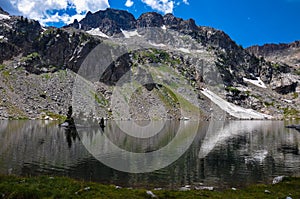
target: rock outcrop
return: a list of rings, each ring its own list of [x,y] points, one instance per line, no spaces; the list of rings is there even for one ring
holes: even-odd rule
[[[280,62],[288,65],[293,67],[294,68],[299,69],[300,67],[300,41],[296,41],[288,44],[266,44],[262,46],[252,46],[248,48],[247,49],[248,52],[252,53],[257,56],[261,56],[266,58],[266,60],[274,62]]]
[[[136,20],[132,14],[126,11],[119,10],[108,8],[107,10],[103,11],[99,11],[94,13],[88,12],[85,18],[80,21],[80,23],[76,20],[71,24],[65,27],[73,27],[77,29],[81,29],[86,31],[90,30],[94,28],[98,28],[104,33],[111,36],[115,34],[117,34],[121,33],[121,29],[124,30],[131,30],[136,28]]]
[[[300,77],[294,76],[290,74],[283,74],[281,75],[272,81],[271,85],[272,89],[276,91],[277,93],[285,95],[285,94],[294,93],[296,92],[296,89],[298,85]]]
[[[0,14],[9,15],[9,13],[5,11],[0,7]]]

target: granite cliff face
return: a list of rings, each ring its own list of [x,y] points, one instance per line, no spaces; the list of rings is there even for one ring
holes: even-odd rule
[[[187,88],[182,87],[178,79],[183,79],[194,91],[200,102],[201,118],[209,118],[213,111],[210,104],[210,99],[204,89],[213,89],[223,100],[247,109],[251,109],[280,118],[287,117],[299,117],[298,106],[299,74],[297,70],[296,60],[286,57],[286,62],[270,59],[274,54],[284,56],[292,50],[296,57],[300,43],[280,45],[282,46],[253,47],[245,49],[238,45],[224,32],[209,27],[197,26],[193,19],[185,20],[178,18],[171,14],[161,15],[155,12],[145,13],[136,19],[133,15],[126,11],[111,9],[94,13],[89,12],[80,22],[76,20],[71,24],[59,29],[42,27],[38,22],[22,17],[10,16],[1,9],[0,22],[0,95],[3,100],[0,104],[0,118],[35,118],[56,117],[66,113],[67,107],[71,104],[72,90],[76,74],[87,56],[98,46],[104,44],[115,50],[120,45],[131,43],[137,43],[144,48],[126,52],[110,64],[101,77],[97,77],[93,83],[97,89],[93,95],[95,99],[101,106],[100,114],[116,119],[111,115],[111,111],[116,105],[112,104],[112,94],[114,87],[124,74],[130,72],[147,81],[152,78],[162,77],[180,97],[188,101],[188,95],[184,92]],[[169,90],[158,84],[149,84],[142,89],[132,95],[130,113],[119,119],[133,118],[138,119],[172,119],[182,117],[194,118],[192,105],[185,106],[183,115],[179,115],[177,99],[172,98]],[[149,104],[154,104],[158,105],[162,103],[167,107],[174,107],[164,115],[157,113],[150,115],[151,110]],[[89,68],[89,72],[96,74],[103,69],[98,63],[89,63],[95,68]],[[151,64],[157,67],[151,67],[154,71],[154,77],[145,76],[141,75]],[[236,117],[231,113],[227,112],[227,117]],[[83,110],[86,105],[82,101],[81,105]],[[217,104],[216,109],[225,108]]]
[[[272,64],[273,67],[281,72],[273,79],[272,85],[273,89],[279,93],[284,94],[291,92],[299,91],[299,85],[300,63],[300,41],[296,41],[288,44],[266,44],[262,46],[253,46],[246,49],[248,52],[253,54],[258,57],[263,57]]]
[[[248,48],[247,47],[247,51],[256,55],[257,57],[262,56],[266,58],[267,60],[275,62],[280,62],[286,64],[295,68],[298,69],[300,68],[300,41],[296,41],[288,44],[266,44],[262,46],[252,46]]]

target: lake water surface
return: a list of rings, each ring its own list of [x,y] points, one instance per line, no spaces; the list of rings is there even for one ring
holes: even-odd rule
[[[220,188],[231,187],[239,187],[255,183],[270,183],[273,177],[280,175],[295,175],[300,176],[300,133],[292,129],[286,129],[284,121],[237,121],[215,122],[202,122],[198,123],[186,121],[182,122],[153,122],[150,127],[155,130],[159,129],[159,134],[137,128],[136,124],[130,121],[118,122],[108,122],[104,130],[94,127],[77,128],[76,132],[57,127],[57,123],[48,121],[0,121],[0,174],[13,174],[25,176],[45,175],[56,176],[67,176],[78,179],[118,185],[125,187],[147,187],[151,188],[158,187],[175,189],[185,185],[197,185],[201,183],[207,186],[212,186]],[[125,170],[135,168],[131,171],[151,169],[152,164],[162,167],[152,172],[140,173],[130,173],[117,170],[108,166],[111,162],[118,162],[117,167]],[[148,160],[130,157],[127,152],[131,154],[155,154]],[[112,143],[124,152],[116,153],[108,144]],[[166,152],[158,154],[153,152],[166,148]],[[172,159],[171,163],[167,164],[165,159]],[[133,135],[124,133],[124,128],[126,132],[132,131]],[[140,138],[136,137],[134,133],[141,134]]]

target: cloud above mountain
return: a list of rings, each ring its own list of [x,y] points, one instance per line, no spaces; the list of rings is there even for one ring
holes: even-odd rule
[[[134,3],[132,0],[127,0],[125,4],[126,7],[132,7]]]
[[[112,0],[93,0],[0,0],[0,6],[6,10],[10,13],[14,15],[21,15],[33,19],[38,20],[43,25],[63,25],[68,24],[72,22],[76,19],[81,20],[85,15],[88,11],[95,12],[99,10],[103,10],[110,7],[110,3]],[[145,6],[155,11],[160,12],[164,14],[169,13],[173,13],[174,7],[178,6],[182,3],[188,5],[188,0],[127,0],[123,0],[123,4],[124,8],[131,8],[135,4]]]
[[[152,8],[152,9],[162,12],[166,14],[169,13],[173,13],[173,12],[175,1],[167,0],[142,0],[142,2],[146,4]]]
[[[38,20],[44,25],[50,22],[57,22],[68,23],[72,22],[75,18],[80,19],[84,17],[87,11],[91,11],[94,12],[100,10],[106,9],[106,8],[110,7],[108,0],[1,0],[0,5],[7,10],[12,14],[25,16],[29,18]]]

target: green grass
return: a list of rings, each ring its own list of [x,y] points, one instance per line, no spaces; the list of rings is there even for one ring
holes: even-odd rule
[[[105,98],[101,93],[97,93],[99,94],[91,92],[92,95],[95,100],[99,105],[99,106],[103,108],[107,107],[108,103],[108,102]]]
[[[145,189],[128,189],[126,188],[116,189],[114,185],[104,185],[96,183],[79,181],[64,177],[51,177],[47,176],[33,177],[28,178],[12,176],[0,176],[0,197],[5,198],[82,198],[106,198],[110,199],[125,198],[135,199],[140,198],[151,198],[151,196],[147,195]],[[285,198],[289,196],[293,198],[300,198],[300,178],[287,178],[282,182],[275,185],[254,185],[240,190],[232,191],[234,190],[216,191],[199,191],[195,190],[182,192],[182,191],[167,190],[155,191],[151,191],[159,198]],[[265,189],[269,191],[269,193],[265,193]]]
[[[26,114],[25,114],[23,110],[22,110],[17,106],[13,104],[8,101],[3,104],[7,109],[8,116],[9,115],[10,115],[9,119],[25,120],[29,119]]]
[[[272,101],[273,102],[269,102],[265,101],[264,104],[266,107],[270,107],[270,106],[274,107],[274,102]]]
[[[151,59],[153,63],[169,63],[172,65],[180,64],[180,59],[175,59],[171,58],[169,54],[163,50],[152,48],[148,49],[143,51],[133,52],[133,58],[134,60],[138,60],[139,58],[146,59],[144,58],[149,58]]]
[[[46,115],[54,119],[56,119],[62,121],[66,120],[68,118],[66,116],[54,113],[50,111],[45,111]]]
[[[229,86],[225,88],[225,90],[230,92],[234,94],[238,94],[242,92],[241,91],[235,87]]]
[[[47,80],[51,79],[51,75],[48,73],[44,73],[46,74],[42,74],[42,78],[46,79]]]
[[[58,73],[60,80],[64,80],[67,76],[67,71],[65,70],[59,70]]]
[[[10,71],[6,70],[2,72],[2,74],[5,78],[9,78],[10,76]]]
[[[38,52],[34,52],[30,54],[25,57],[22,57],[21,60],[23,62],[30,61],[39,57],[40,57],[39,53]]]
[[[163,86],[164,87],[159,88],[158,93],[157,91],[158,96],[163,103],[169,108],[173,108],[178,102],[177,96],[173,93],[171,89],[168,88]]]
[[[287,107],[289,108],[285,108],[283,109],[284,113],[284,116],[287,117],[299,117],[300,112],[297,110],[293,108]]]
[[[5,69],[6,66],[4,64],[0,64],[0,71]]]

